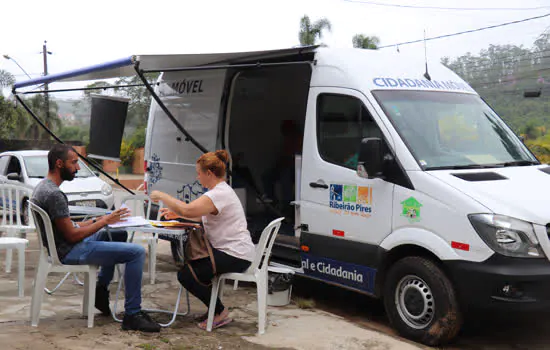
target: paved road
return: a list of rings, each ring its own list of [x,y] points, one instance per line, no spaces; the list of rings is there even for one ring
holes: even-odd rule
[[[519,314],[478,315],[467,322],[458,338],[454,343],[442,348],[447,350],[464,349],[472,350],[513,349],[550,349],[550,314],[537,313],[529,315]],[[322,283],[300,278],[295,280],[293,290],[294,296],[299,296],[315,300],[316,307],[338,315],[355,322],[366,328],[377,330],[387,334],[397,336],[387,320],[382,302],[354,292],[349,291]]]

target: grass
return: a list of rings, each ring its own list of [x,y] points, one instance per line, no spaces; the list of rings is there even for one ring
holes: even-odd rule
[[[299,308],[302,309],[311,309],[315,307],[315,301],[312,299],[296,298],[294,301]]]
[[[151,344],[145,343],[143,344],[141,344],[136,347],[141,348],[145,350],[154,350],[158,347],[156,346]]]

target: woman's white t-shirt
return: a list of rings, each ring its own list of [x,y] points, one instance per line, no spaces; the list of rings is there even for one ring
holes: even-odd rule
[[[218,211],[218,215],[208,214],[202,217],[202,221],[204,225],[206,235],[213,247],[225,253],[235,257],[249,261],[253,261],[255,248],[248,230],[245,214],[241,203],[238,197],[234,191],[226,182],[222,181],[212,189],[203,194],[209,197]]]

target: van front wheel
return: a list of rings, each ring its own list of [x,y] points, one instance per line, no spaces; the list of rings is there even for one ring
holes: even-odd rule
[[[456,336],[462,324],[462,317],[459,309],[459,305],[452,284],[443,271],[432,261],[422,257],[407,257],[397,261],[390,269],[384,287],[384,304],[391,324],[404,337],[432,346],[443,344],[448,342]]]

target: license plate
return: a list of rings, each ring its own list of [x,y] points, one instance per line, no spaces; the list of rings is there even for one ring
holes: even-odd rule
[[[89,200],[87,201],[79,201],[75,202],[76,206],[93,207],[97,206],[96,205],[96,202],[93,200]]]

